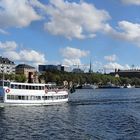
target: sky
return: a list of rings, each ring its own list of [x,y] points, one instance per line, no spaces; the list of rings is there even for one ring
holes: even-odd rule
[[[72,67],[79,67],[86,71],[89,69],[90,62],[91,62],[93,71],[103,72],[104,71],[114,71],[115,68],[122,69],[140,68],[140,5],[140,0],[0,0],[0,54],[2,57],[6,57],[18,64],[25,63],[36,67],[40,64],[53,64],[55,65],[60,64]]]

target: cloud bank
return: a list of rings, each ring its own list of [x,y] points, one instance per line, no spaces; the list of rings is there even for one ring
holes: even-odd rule
[[[62,63],[66,65],[72,66],[75,65],[81,65],[81,60],[80,59],[89,55],[89,51],[81,50],[76,48],[70,47],[65,47],[67,48],[60,49],[60,52],[61,54],[64,58]]]
[[[35,10],[31,4],[29,0],[1,0],[0,3],[0,28],[19,27],[17,28],[25,27],[31,24],[32,21],[40,20],[42,18]]]
[[[105,56],[104,55],[104,59],[110,62],[116,61],[117,59],[117,57],[114,53],[113,55]]]
[[[2,55],[5,57],[7,57],[13,61],[17,61],[29,63],[33,63],[36,67],[39,64],[44,64],[46,62],[45,55],[34,50],[22,49],[20,51],[19,46],[15,41],[7,41],[5,42],[0,42],[0,46],[1,54]]]
[[[123,3],[129,5],[140,5],[140,0],[121,0],[122,2]]]
[[[103,29],[106,23],[106,21],[110,19],[110,16],[107,11],[97,9],[93,4],[89,4],[85,2],[82,1],[78,3],[74,2],[70,2],[62,0],[50,0],[50,5],[49,3],[47,10],[47,14],[50,16],[49,21],[44,24],[44,29],[54,35],[60,35],[70,39],[74,38],[81,39],[95,37],[97,32]]]

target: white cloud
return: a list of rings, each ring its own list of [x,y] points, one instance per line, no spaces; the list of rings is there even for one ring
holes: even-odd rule
[[[5,51],[15,50],[17,47],[17,46],[16,42],[12,41],[5,41],[7,42],[2,43],[4,42],[0,42],[0,49],[4,50]]]
[[[20,57],[22,61],[31,62],[44,63],[45,63],[45,58],[44,54],[38,53],[37,51],[33,50],[21,50],[19,54]]]
[[[0,0],[0,28],[17,27],[25,27],[29,25],[33,21],[39,20],[42,18],[36,11],[34,7],[33,9],[33,6],[37,6],[37,4],[31,5],[33,4],[32,0],[31,1],[29,0]],[[34,0],[34,3],[38,1],[36,0]]]
[[[46,6],[37,0],[28,0],[30,4],[34,7],[36,7],[45,11],[46,11]]]
[[[113,62],[115,63],[111,62],[105,65],[104,66],[105,69],[112,70],[119,69],[123,69],[123,66],[115,62]]]
[[[81,63],[80,59],[67,59],[65,58],[62,63],[64,64],[62,65],[73,66],[80,66],[81,64]]]
[[[34,50],[20,50],[19,52],[13,51],[9,51],[3,52],[3,56],[7,57],[8,55],[8,58],[14,61],[18,61],[28,63],[40,64],[44,64],[46,62],[44,54],[39,53]]]
[[[43,64],[47,62],[45,58],[45,55],[34,50],[20,49],[19,50],[19,46],[16,42],[12,41],[8,41],[4,42],[0,42],[0,44],[1,54],[5,57],[7,57],[13,61],[15,61],[27,63],[31,63],[36,65],[39,64]]]
[[[8,35],[9,33],[6,31],[2,29],[0,29],[0,34]]]
[[[121,0],[124,4],[133,5],[140,5],[140,0]]]
[[[89,4],[85,2],[81,1],[80,2],[80,3],[64,1],[65,0],[50,0],[50,5],[49,3],[47,10],[47,14],[50,16],[49,21],[44,24],[44,29],[50,32],[51,34],[56,35],[60,35],[64,36],[69,39],[76,38],[80,39],[87,38],[95,37],[97,32],[103,29],[104,29],[107,20],[110,19],[110,16],[107,11],[97,9],[93,4]]]
[[[105,56],[104,55],[104,59],[110,62],[116,61],[117,59],[117,57],[114,53],[113,55]]]
[[[82,57],[86,57],[89,53],[89,51],[86,51],[75,48],[69,47],[67,47],[60,50],[60,51],[63,57],[70,59],[77,59],[78,57],[78,59]]]
[[[140,35],[140,24],[136,23],[134,23],[126,21],[120,21],[118,24],[118,28],[117,26],[116,30],[114,29],[109,25],[108,24],[104,30],[104,32],[110,35],[110,36],[121,40],[128,41],[137,45],[138,46],[140,46],[140,39],[139,41]]]
[[[109,70],[122,69],[120,70],[130,69],[130,66],[128,64],[122,65],[115,62],[109,62],[111,63],[106,63],[108,64],[104,65],[104,69]]]
[[[8,57],[10,60],[15,61],[20,61],[21,60],[20,57],[19,53],[15,51],[6,51],[1,54],[5,57]]]
[[[65,47],[67,48],[60,49],[60,51],[61,55],[65,58],[62,60],[62,64],[69,66],[73,66],[72,67],[76,66],[76,67],[80,66],[80,68],[81,68],[83,64],[82,65],[81,58],[84,57],[88,56],[89,52],[89,51],[82,50],[75,48],[69,47]]]

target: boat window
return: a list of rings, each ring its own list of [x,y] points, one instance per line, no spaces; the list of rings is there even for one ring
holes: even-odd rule
[[[3,81],[0,81],[0,86],[3,86]]]
[[[47,85],[45,85],[45,88],[49,89],[49,86]]]
[[[14,100],[14,95],[7,95],[7,99]]]
[[[26,87],[27,90],[29,88],[27,84]]]
[[[15,100],[14,99],[14,95],[11,95],[11,99]]]
[[[11,84],[11,88],[16,89],[18,89],[18,85]]]
[[[25,85],[22,85],[22,89],[25,89],[26,88]]]
[[[53,96],[48,96],[48,100],[53,100]]]
[[[28,96],[24,96],[24,100],[28,100]]]
[[[48,96],[43,96],[41,97],[45,100],[48,100]]]
[[[15,85],[15,89],[19,89],[18,85]]]
[[[58,99],[58,96],[53,96],[53,99],[56,100]]]
[[[17,85],[19,86],[19,89],[21,89],[21,85]]]
[[[25,100],[25,96],[21,96],[21,100]]]
[[[18,96],[18,99],[21,100],[22,98],[22,96]]]
[[[10,99],[10,95],[7,95],[7,99]]]
[[[30,96],[30,100],[34,100],[34,96]]]
[[[4,97],[2,96],[0,96],[0,100],[3,101]]]
[[[33,87],[35,86],[31,86],[31,90],[35,89]]]
[[[15,85],[11,84],[11,88],[14,88],[14,86]]]
[[[32,89],[30,85],[29,88],[30,89]]]
[[[35,88],[37,91],[39,87],[37,86],[35,86]]]
[[[4,82],[4,86],[5,86],[9,87],[10,83],[11,82]]]
[[[41,100],[41,96],[36,96],[37,101],[38,100]]]
[[[18,96],[16,94],[14,97],[15,100],[18,100]]]

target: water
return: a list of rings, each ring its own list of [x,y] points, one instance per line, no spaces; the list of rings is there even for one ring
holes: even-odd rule
[[[73,94],[71,94],[70,99],[71,102],[68,105],[67,103],[62,105],[33,107],[26,106],[22,107],[10,107],[0,108],[0,140],[140,140],[140,89],[108,89],[86,90],[78,90]]]

